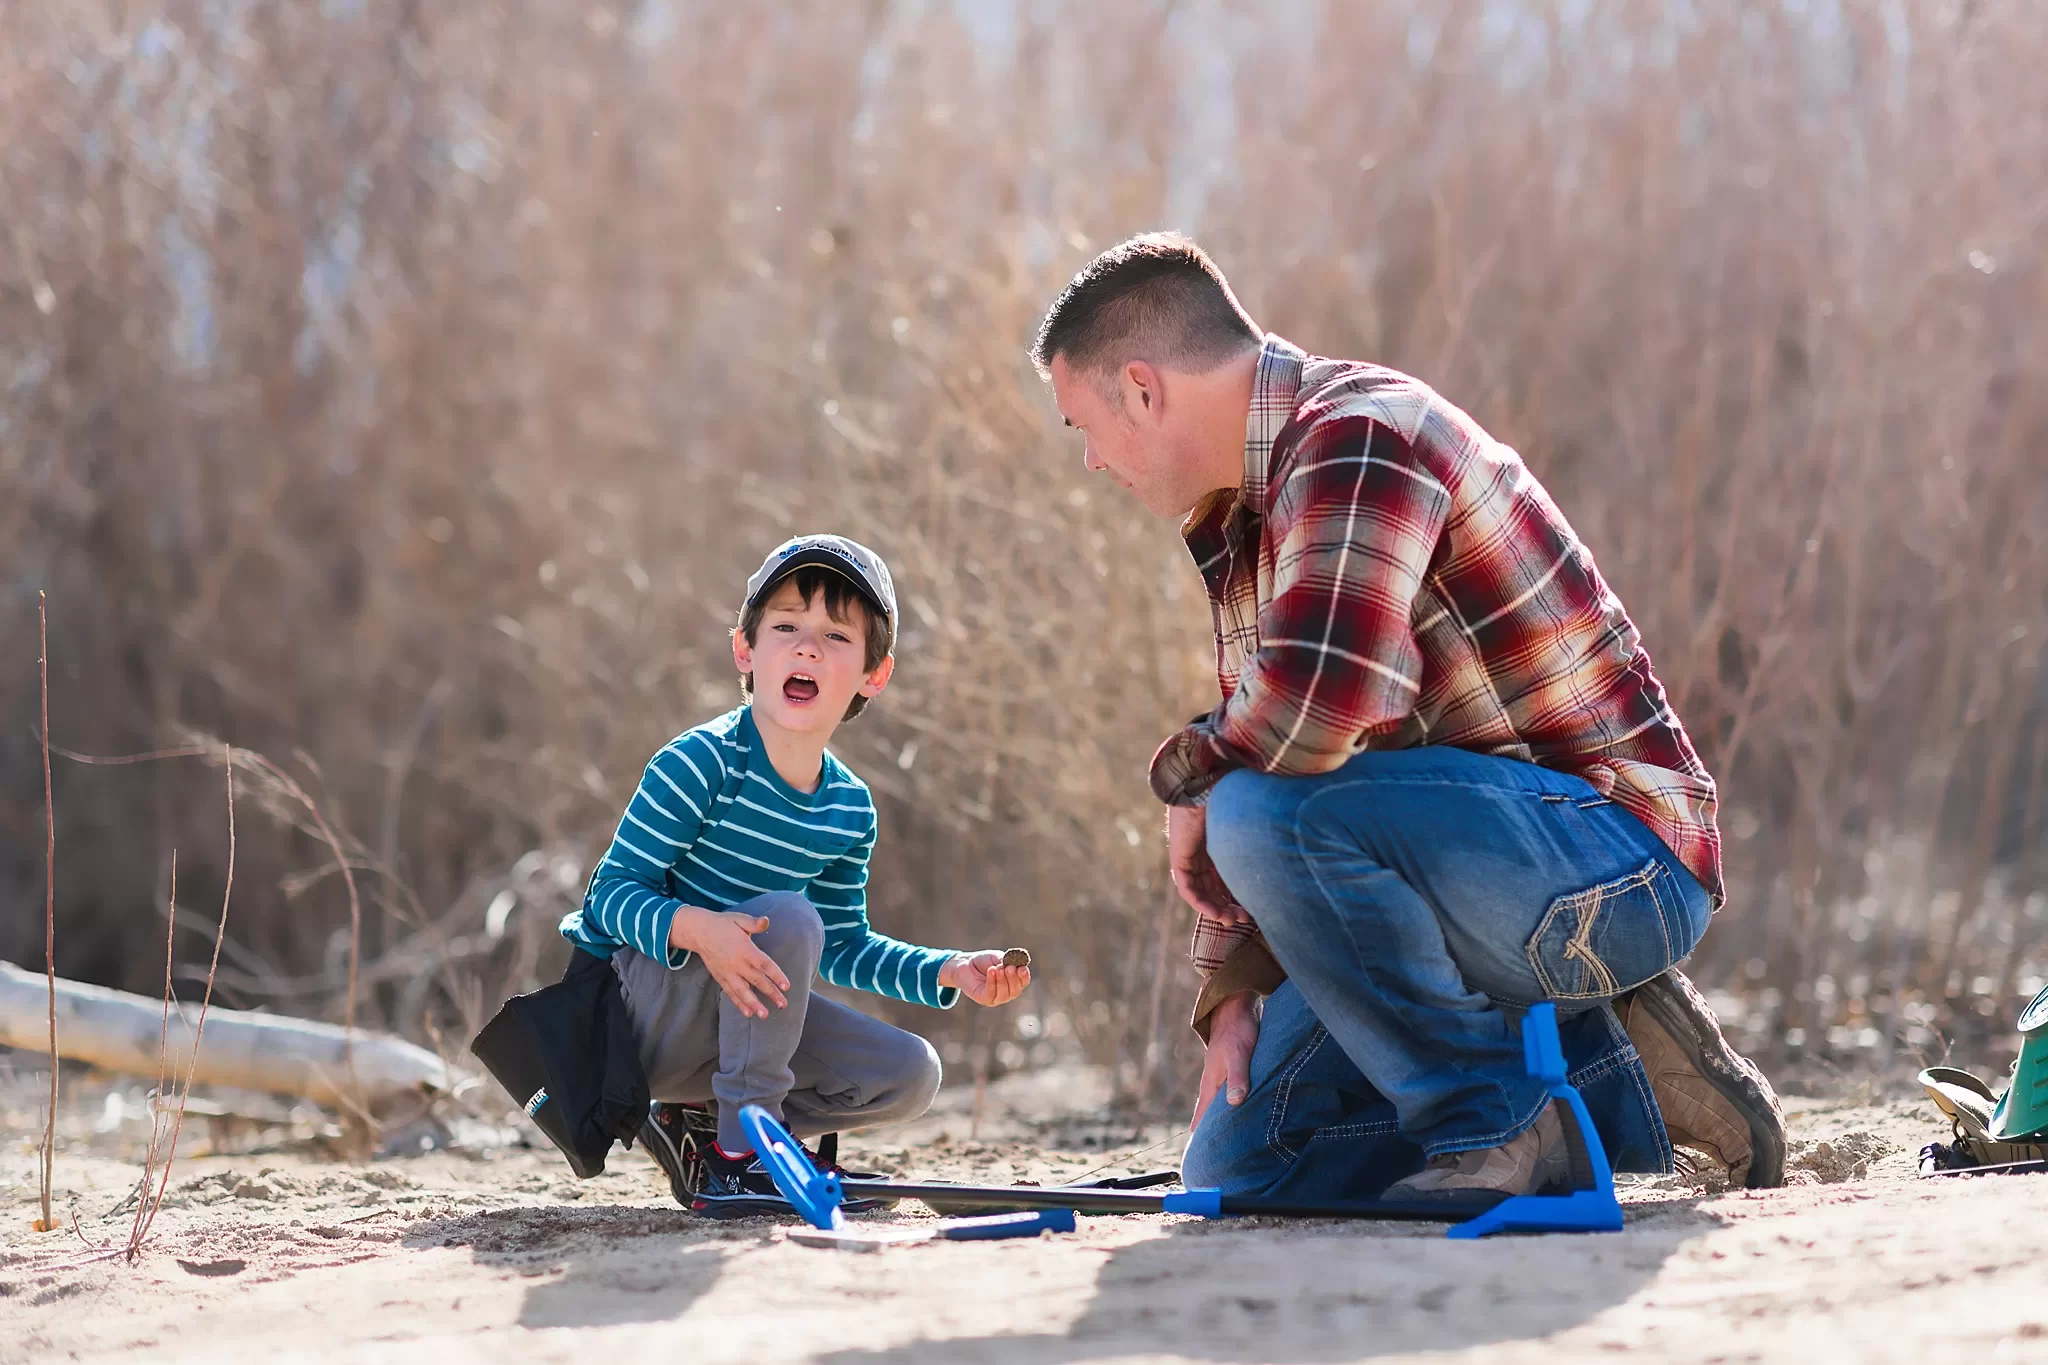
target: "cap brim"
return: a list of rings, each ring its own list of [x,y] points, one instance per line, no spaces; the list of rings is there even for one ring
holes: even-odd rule
[[[888,607],[880,601],[874,589],[852,570],[842,558],[830,551],[821,549],[807,549],[790,556],[749,600],[748,606],[757,605],[791,574],[803,568],[814,567],[829,570],[852,585],[867,602],[885,617],[890,615]]]

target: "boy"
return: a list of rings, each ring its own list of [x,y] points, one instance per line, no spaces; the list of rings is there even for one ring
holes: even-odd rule
[[[580,953],[608,959],[617,974],[653,1102],[640,1137],[666,1173],[678,1202],[701,1211],[748,1210],[778,1195],[738,1124],[740,1107],[755,1102],[781,1118],[798,1138],[915,1117],[928,1107],[940,1083],[940,1063],[927,1041],[810,992],[813,977],[943,1009],[963,995],[987,1007],[1008,1003],[1027,987],[1029,968],[1002,966],[1001,950],[961,953],[906,944],[873,931],[864,910],[867,863],[876,839],[876,816],[867,787],[826,749],[837,725],[858,715],[891,679],[897,606],[888,569],[873,551],[841,536],[811,535],[786,541],[753,573],[732,645],[745,705],[677,737],[653,757],[579,908],[560,927]]]

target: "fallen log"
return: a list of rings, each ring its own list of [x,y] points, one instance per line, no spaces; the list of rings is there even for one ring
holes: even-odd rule
[[[291,1017],[211,1007],[192,1083],[292,1095],[346,1111],[386,1116],[435,1095],[451,1093],[468,1078],[449,1069],[438,1055],[391,1035],[357,1029],[352,1041],[340,1026]],[[158,999],[58,978],[55,986],[60,1056],[151,1079],[158,1075],[163,1003]],[[48,992],[46,976],[0,961],[0,1046],[47,1054]],[[165,1061],[167,1078],[181,1080],[189,1063],[198,1005],[190,1003],[172,1007]]]

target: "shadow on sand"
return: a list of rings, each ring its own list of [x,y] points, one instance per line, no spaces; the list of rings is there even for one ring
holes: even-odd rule
[[[1542,1338],[1577,1325],[1630,1298],[1681,1247],[1722,1221],[1687,1198],[1630,1205],[1628,1226],[1621,1234],[1450,1241],[1439,1227],[1347,1223],[1287,1223],[1268,1219],[1176,1224],[1165,1235],[1113,1251],[1099,1273],[1093,1298],[1078,1319],[1060,1333],[935,1339],[877,1351],[846,1350],[820,1358],[830,1365],[954,1365],[963,1361],[1005,1365],[1153,1354],[1308,1365]]]
[[[676,1208],[601,1206],[511,1208],[420,1222],[403,1239],[407,1247],[469,1247],[478,1265],[547,1277],[528,1288],[517,1321],[526,1328],[581,1327],[664,1321],[680,1316],[715,1285],[734,1246],[773,1241],[773,1224],[764,1220],[725,1224],[710,1223]]]

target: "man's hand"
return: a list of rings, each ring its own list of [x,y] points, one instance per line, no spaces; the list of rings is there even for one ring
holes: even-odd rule
[[[1028,966],[1006,967],[1002,965],[1004,954],[1003,950],[983,950],[970,953],[959,953],[941,969],[938,980],[939,986],[957,988],[970,999],[983,1006],[998,1006],[1016,999],[1030,983],[1031,974]]]
[[[1248,990],[1224,999],[1209,1016],[1210,1031],[1190,1129],[1198,1126],[1206,1109],[1220,1089],[1233,1107],[1243,1101],[1248,1091],[1250,1062],[1259,1035],[1260,1021],[1255,1008],[1256,996]]]
[[[1250,925],[1251,917],[1232,895],[1210,858],[1206,846],[1206,807],[1177,805],[1168,807],[1167,834],[1171,877],[1182,898],[1202,916],[1226,925]]]
[[[772,959],[754,944],[751,936],[770,927],[767,917],[686,906],[678,910],[670,926],[669,946],[693,953],[701,959],[727,998],[747,1017],[766,1019],[771,1013],[760,997],[765,996],[777,1010],[787,1005],[788,978]]]

